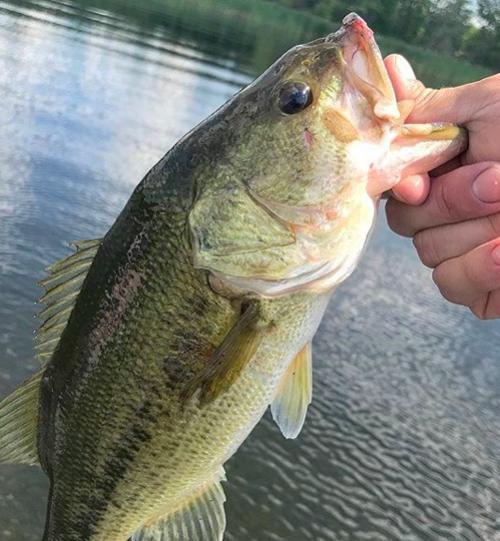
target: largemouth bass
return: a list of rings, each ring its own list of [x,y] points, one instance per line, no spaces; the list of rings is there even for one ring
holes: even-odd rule
[[[465,149],[465,132],[453,125],[414,125],[405,123],[412,103],[398,103],[371,30],[361,18],[351,13],[337,32],[290,50],[256,80],[178,142],[142,180],[105,238],[76,243],[75,253],[49,267],[36,345],[42,369],[0,404],[0,463],[39,464],[50,478],[50,490],[43,541],[221,541],[225,530],[223,464],[239,447],[269,407],[285,438],[295,438],[301,430],[312,393],[311,343],[334,288],[354,270],[371,231],[380,195],[397,183],[402,173],[423,171],[443,163]]]

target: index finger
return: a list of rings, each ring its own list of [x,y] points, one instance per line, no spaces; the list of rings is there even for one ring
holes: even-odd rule
[[[392,54],[385,59],[385,64],[395,91],[397,100],[413,100],[415,105],[407,120],[412,123],[443,122],[450,122],[460,124],[466,124],[472,120],[484,101],[490,98],[491,94],[490,84],[484,84],[487,80],[492,83],[499,82],[494,75],[484,80],[450,88],[435,89],[427,87],[415,77],[407,77],[411,73],[408,62],[402,55]]]

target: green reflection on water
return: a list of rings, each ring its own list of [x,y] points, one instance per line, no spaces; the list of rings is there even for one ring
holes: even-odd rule
[[[147,33],[160,29],[166,33],[170,39],[191,40],[206,53],[219,57],[232,58],[250,74],[257,75],[277,57],[295,44],[306,42],[335,30],[337,26],[322,18],[282,7],[271,2],[236,0],[152,0],[146,2],[137,2],[133,0],[78,0],[74,3],[88,9],[92,7],[118,14]],[[420,48],[394,38],[377,36],[383,53],[400,52],[406,55],[416,67],[417,74],[428,84],[438,86],[463,83],[487,76],[491,72],[481,67]],[[351,8],[356,11],[356,2],[352,2]]]

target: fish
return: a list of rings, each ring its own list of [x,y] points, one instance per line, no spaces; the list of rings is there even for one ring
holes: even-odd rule
[[[412,103],[398,101],[371,29],[359,15],[349,14],[335,33],[289,50],[256,79],[185,136],[147,173],[104,238],[74,242],[74,253],[48,267],[35,345],[42,368],[0,403],[0,463],[40,465],[50,482],[43,541],[221,541],[225,530],[224,466],[269,408],[285,439],[299,436],[312,398],[312,342],[333,291],[356,267],[373,228],[379,200],[405,174],[429,170],[460,154],[468,144],[465,129],[449,124],[408,124]]]

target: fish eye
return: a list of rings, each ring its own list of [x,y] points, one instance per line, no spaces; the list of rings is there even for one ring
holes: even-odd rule
[[[310,105],[312,101],[312,93],[310,88],[307,84],[300,82],[287,82],[280,89],[278,101],[280,110],[287,115],[291,115],[300,112]]]

